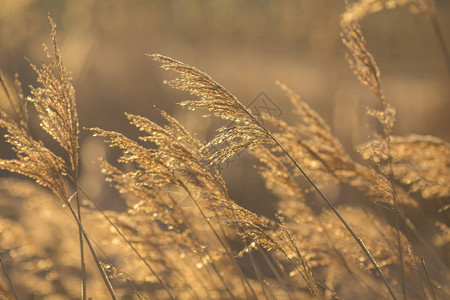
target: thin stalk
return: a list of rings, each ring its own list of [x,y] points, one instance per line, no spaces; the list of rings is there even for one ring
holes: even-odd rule
[[[350,226],[345,220],[326,196],[322,192],[317,186],[314,182],[305,172],[301,167],[291,156],[278,141],[278,140],[269,133],[269,134],[275,142],[293,163],[295,166],[302,174],[318,193],[323,200],[324,200],[327,205],[334,213],[350,233],[355,240],[373,265],[375,269],[382,279],[386,287],[394,300],[398,300],[394,293],[391,287],[380,268],[368,249],[363,242],[353,230]]]
[[[150,271],[157,279],[160,284],[161,284],[168,294],[170,298],[170,299],[175,300],[175,299],[167,286],[146,260],[133,245],[124,235],[121,231],[109,218],[104,212],[94,201],[90,199],[87,195],[82,189],[78,187],[89,200],[93,203],[96,208],[116,231],[120,236],[130,247],[134,252],[144,263]]]
[[[89,238],[94,244],[101,252],[105,258],[105,259],[109,261],[109,264],[117,268],[114,263],[113,261],[108,255],[102,248],[93,238],[89,236]],[[134,282],[136,281],[131,275],[126,273],[122,271],[122,273],[128,277],[128,278],[124,279],[134,288],[133,292],[136,294],[140,293],[139,292],[138,290],[140,289]],[[64,211],[63,212],[66,216],[70,217],[71,216]],[[140,296],[138,294],[138,297],[142,297]],[[148,297],[143,296],[146,298]]]
[[[188,193],[189,197],[190,197],[202,216],[202,217],[206,222],[208,226],[216,237],[220,243],[224,248],[231,261],[232,261],[234,266],[235,264],[237,269],[240,273],[240,269],[237,265],[233,257],[222,239],[212,225],[208,218],[204,213],[203,210],[198,203],[188,188],[181,182],[180,183],[181,187]],[[224,284],[227,291],[233,299],[237,299],[236,298],[227,285]],[[256,294],[254,294],[255,298],[256,299],[257,299]]]
[[[113,300],[117,300],[115,293],[110,281],[99,260],[87,235],[82,226],[82,225],[78,219],[76,214],[71,205],[69,201],[65,204],[68,206],[73,217],[76,221],[78,225],[82,232],[83,236],[86,241],[87,244],[99,270],[102,276],[102,278],[109,292],[111,297]]]
[[[258,120],[251,115],[255,121],[266,133],[284,153],[294,165],[302,174],[317,192],[327,205],[334,213],[350,233],[355,240],[368,258],[383,281],[390,294],[394,300],[398,300],[394,293],[390,285],[384,275],[381,269],[373,257],[368,249],[363,242],[353,230],[334,206],[318,187],[315,183],[306,173],[303,169],[297,162],[285,149],[281,144],[266,128],[262,126]]]
[[[441,30],[440,25],[437,19],[436,13],[435,11],[431,17],[430,15],[430,20],[432,24],[433,28],[438,40],[442,53],[443,57],[445,61],[448,73],[450,76],[450,57],[449,52],[447,47]]]
[[[275,143],[289,159],[307,180],[337,217],[350,233],[355,240],[368,258],[383,281],[390,294],[394,300],[398,300],[394,293],[390,285],[384,275],[381,269],[373,257],[368,249],[363,242],[353,230],[350,226],[327,197],[323,193],[318,187],[315,183],[306,173],[303,169],[291,155],[287,151],[275,137],[244,107],[243,108],[253,120]]]
[[[206,244],[204,243],[203,243],[199,236],[196,232],[194,227],[182,209],[180,209],[180,213],[183,219],[183,223],[185,223],[190,230],[196,243],[200,246],[201,251],[195,251],[201,256],[199,257],[203,259],[202,255],[204,255],[203,252],[205,252],[208,257],[212,257],[207,247],[201,247]],[[211,266],[213,270],[219,278],[223,286],[226,288],[226,284],[223,277],[220,273],[213,259],[210,262],[210,266]],[[212,277],[212,276],[208,268],[204,268],[207,273],[212,285],[213,285],[218,289],[219,289]],[[178,203],[171,197],[169,195],[169,198],[174,206],[178,208]],[[204,281],[201,281],[201,284],[204,285]],[[209,297],[209,292],[207,292]]]
[[[77,223],[80,230],[81,230],[84,237],[90,249],[92,255],[101,274],[104,282],[113,300],[117,300],[115,293],[110,281],[101,265],[99,260],[90,242],[88,237],[83,228],[83,227],[78,218],[70,203],[70,201],[74,196],[78,194],[76,191],[69,199],[61,198],[65,204],[65,205],[69,207],[72,216]],[[42,154],[40,154],[43,160],[50,166],[51,166],[56,170],[58,169],[51,160],[47,160]],[[63,187],[58,187],[60,191],[60,195],[65,195],[65,191],[64,191]],[[61,173],[57,172],[58,175],[61,179]]]
[[[259,247],[258,246],[258,250],[262,255],[264,259],[270,268],[273,274],[274,274],[278,281],[283,287],[287,295],[290,300],[294,300],[293,299],[289,290],[286,284],[283,280],[273,264],[268,258],[265,252]],[[288,284],[290,285],[290,280],[288,280]],[[294,290],[292,286],[291,288]]]
[[[413,267],[418,279],[420,285],[421,291],[424,296],[424,299],[426,299],[426,296],[424,287],[424,283],[417,267],[418,266],[417,255],[416,255],[412,244],[409,244],[413,261]],[[407,240],[410,241],[412,240],[411,231],[407,224],[406,217],[401,207],[398,207],[401,209],[396,213],[400,214],[402,223],[404,227],[405,233],[406,231]],[[416,287],[417,288],[418,287],[414,285],[414,287]]]
[[[256,294],[253,288],[250,283],[247,279],[245,275],[243,273],[241,269],[238,265],[234,259],[234,258],[232,255],[234,263],[238,271],[240,276],[241,282],[244,286],[244,282],[245,284],[253,295],[255,298],[256,296]],[[231,247],[229,243],[226,241],[227,237],[224,229],[222,224],[220,222],[219,224],[219,228],[220,226],[221,234],[225,237],[224,242],[226,245],[230,250],[231,252]],[[244,291],[247,293],[247,290]]]
[[[14,286],[8,272],[7,271],[6,267],[3,262],[2,258],[0,256],[0,263],[2,266],[4,272],[7,278],[8,282],[10,286],[10,288],[13,294],[15,299],[18,300],[17,294],[15,290]]]
[[[317,283],[314,278],[312,272],[312,271],[307,262],[303,257],[294,240],[290,233],[290,232],[287,231],[286,233],[292,246],[301,262],[305,276],[308,281],[307,280],[308,285],[310,288],[313,295],[319,298],[317,291]]]
[[[210,294],[208,290],[208,288],[204,281],[204,278],[198,276],[197,272],[194,272],[193,276],[195,276],[196,280],[202,287],[206,293],[207,294],[207,298],[211,300],[213,299]],[[191,284],[187,282],[187,281],[184,276],[183,278],[187,287],[191,290],[191,294],[197,299],[199,300],[201,299],[198,295],[196,291],[191,286]],[[209,270],[208,271],[206,266],[205,269],[209,277],[211,277]],[[193,265],[192,262],[191,265]]]
[[[87,287],[86,284],[86,277],[85,262],[84,249],[83,236],[81,227],[82,225],[81,210],[81,206],[78,191],[77,177],[78,178],[77,174],[75,174],[74,181],[76,188],[76,193],[77,213],[80,224],[79,227],[79,242],[80,246],[81,274],[81,296],[82,300],[86,300],[87,295],[86,292]]]
[[[391,129],[388,125],[383,123],[385,137],[385,141],[387,150],[389,172],[388,176],[391,186],[393,201],[395,210],[396,220],[396,224],[397,244],[398,248],[399,258],[401,273],[401,283],[403,299],[405,300],[407,299],[405,266],[404,265],[402,247],[400,231],[400,221],[405,222],[405,216],[402,209],[401,204],[398,200],[398,195],[396,191],[395,182],[394,184],[395,179],[393,165],[393,159],[391,153]],[[387,111],[388,108],[386,100],[384,96],[380,90],[379,98],[384,111]],[[423,285],[421,278],[416,268],[416,270],[420,284]],[[405,223],[406,232],[410,235],[407,227]],[[415,252],[412,249],[412,254],[415,258]]]
[[[203,255],[204,250],[207,256],[211,257],[210,253],[207,247],[201,247],[206,244],[204,243],[203,243],[199,236],[196,232],[194,227],[182,209],[180,209],[180,213],[183,219],[183,221],[191,231],[192,234],[196,242],[197,242],[201,249],[201,251],[196,251],[199,255]],[[211,260],[210,265],[211,266],[213,270],[219,278],[221,282],[224,286],[226,289],[226,284],[223,277],[220,273],[214,261],[215,260]],[[213,285],[217,288],[219,288],[216,284],[216,283],[213,279],[210,272],[209,272],[208,268],[205,268],[206,271],[211,281],[212,285]],[[175,207],[178,207],[178,203],[171,197],[169,197],[172,203]],[[202,280],[202,284],[204,283]]]
[[[118,229],[111,220],[104,212],[84,191],[81,187],[77,187],[87,198],[96,208],[96,209],[100,211],[103,216],[117,231]],[[198,280],[198,281],[203,287],[207,293],[209,299],[213,299],[210,296],[208,291],[203,280]],[[196,294],[196,292],[192,289],[187,281],[185,282],[189,289],[196,295],[193,296],[197,299],[200,299],[199,298]],[[147,261],[143,256],[138,254],[137,252],[137,256],[144,262],[144,264],[148,266],[148,262]],[[209,271],[207,267],[205,269],[210,279],[212,284],[215,284]],[[191,227],[191,230],[199,244],[203,244],[201,242]],[[125,238],[125,242],[130,245],[131,241],[129,241],[123,234],[122,238]],[[159,249],[155,249],[161,254],[163,254],[161,250]],[[94,241],[94,242],[100,249],[101,250],[100,246]],[[103,255],[108,256],[103,251],[102,249]],[[135,249],[132,248],[133,251],[138,251],[138,250],[134,248]],[[156,277],[158,280],[158,276],[154,273],[153,273]],[[164,286],[162,280],[160,283]],[[183,218],[186,218],[185,216],[183,214]],[[187,218],[185,222],[188,222]],[[218,272],[217,268],[215,270]],[[216,288],[218,288],[217,285]]]
[[[429,273],[427,267],[423,258],[422,257],[420,258],[422,265],[422,266],[425,272],[428,282],[430,286],[431,292],[432,290],[433,299],[436,300],[438,299],[436,292],[434,288],[434,286],[429,275]]]
[[[323,193],[318,187],[315,183],[306,173],[303,169],[291,155],[287,151],[281,144],[276,137],[271,134],[258,120],[247,108],[238,101],[235,101],[247,115],[251,118],[253,122],[261,128],[267,135],[282,151],[289,159],[300,172],[317,192],[327,205],[333,212],[350,233],[355,240],[368,258],[383,281],[390,294],[394,300],[398,300],[394,293],[390,285],[384,275],[381,269],[373,257],[368,249],[363,242],[353,230],[350,226],[327,197]]]
[[[450,272],[450,268],[448,267],[446,262],[444,262],[430,245],[430,244],[417,230],[408,218],[405,221],[405,226],[407,226],[414,235],[420,243],[427,251],[433,258],[436,262],[448,272]]]
[[[170,257],[168,257],[164,260],[164,264],[166,264],[167,268],[172,268],[174,272],[178,273],[180,276],[180,281],[182,281],[183,287],[189,292],[192,297],[198,300],[200,300],[200,298],[192,286],[188,281],[180,269],[174,268],[172,266],[172,265],[176,265]],[[159,256],[160,257],[164,257],[166,253],[163,251],[165,250],[158,246],[151,243],[150,244]],[[196,272],[195,271],[193,275],[197,280],[196,282],[200,283],[206,291],[206,287],[203,281],[201,280]],[[189,259],[190,266],[194,266],[194,265]],[[208,293],[208,298],[211,299],[210,295]],[[182,260],[187,261],[187,257]]]
[[[279,250],[283,253],[287,260],[293,265],[296,270],[301,276],[309,288],[314,297],[319,298],[309,276],[309,272],[302,272],[298,267],[296,263],[294,263],[288,254],[284,249],[284,248],[280,246]],[[266,233],[263,229],[259,228],[259,232],[263,234],[266,238],[272,241],[273,243],[278,244],[278,243],[274,241],[272,237]],[[303,261],[301,254],[299,258],[299,259]]]
[[[394,173],[393,169],[391,152],[390,141],[390,137],[389,134],[386,138],[388,158],[389,172],[389,178],[391,185],[393,201],[395,209],[396,214],[396,224],[397,246],[399,258],[400,267],[401,275],[401,283],[403,299],[407,300],[406,287],[405,268],[403,259],[403,255],[401,239],[400,230],[400,220],[401,216],[399,204],[397,200],[397,195],[394,183]]]
[[[307,285],[309,289],[310,292],[314,297],[319,299],[319,295],[317,293],[316,288],[315,290],[310,279],[307,272],[301,272],[296,263],[292,261],[292,260],[284,250],[282,250],[283,253],[289,262],[293,265],[295,269],[300,275]]]
[[[268,290],[266,284],[264,281],[261,275],[261,271],[260,270],[257,266],[251,252],[248,253],[253,269],[260,284],[261,288],[262,291],[265,297],[265,299],[269,300],[269,298],[267,294],[266,289],[269,291],[273,299],[274,298],[275,298],[273,294],[273,292],[272,294],[269,288]]]

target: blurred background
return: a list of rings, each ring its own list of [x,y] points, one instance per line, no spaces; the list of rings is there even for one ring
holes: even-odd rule
[[[286,97],[274,83],[278,79],[297,92],[325,119],[347,149],[354,154],[354,146],[366,141],[376,132],[375,122],[366,115],[366,107],[378,107],[377,100],[368,89],[360,84],[347,65],[339,35],[339,19],[344,10],[344,1],[306,0],[251,1],[147,0],[108,1],[88,0],[69,1],[27,0],[0,0],[0,70],[9,78],[18,73],[27,94],[29,84],[35,84],[36,77],[25,58],[38,65],[45,60],[42,43],[50,44],[50,26],[46,15],[50,14],[57,24],[57,35],[67,69],[71,71],[76,92],[81,127],[95,127],[122,132],[132,137],[138,133],[125,119],[123,112],[139,114],[156,121],[162,121],[154,106],[169,112],[203,140],[208,140],[221,123],[200,117],[201,113],[187,112],[175,104],[191,96],[172,89],[161,82],[165,80],[175,75],[164,71],[144,53],[160,53],[182,61],[206,72],[234,94],[245,104],[249,104],[263,91],[280,110],[282,119],[288,122],[297,121]],[[412,14],[404,6],[390,10],[384,10],[363,19],[361,25],[371,51],[380,67],[383,88],[389,100],[397,110],[398,118],[394,133],[400,135],[411,133],[428,134],[450,141],[450,81],[438,40],[428,19]],[[255,162],[243,153],[224,170],[232,198],[254,211],[270,214],[273,204],[262,187],[263,183],[252,168]],[[123,208],[123,201],[112,201],[98,171],[97,156],[113,156],[99,138],[92,138],[90,132],[81,132],[82,184],[92,197],[108,207]],[[445,41],[450,44],[450,0],[436,0],[439,21]],[[55,146],[34,120],[35,134],[48,145]],[[11,157],[8,146],[0,141],[0,157]],[[2,96],[2,107],[8,106]]]

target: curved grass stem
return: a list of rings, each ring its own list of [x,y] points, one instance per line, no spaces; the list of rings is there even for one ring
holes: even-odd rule
[[[139,252],[134,246],[124,235],[121,231],[110,219],[98,205],[92,200],[89,197],[78,185],[77,187],[90,201],[108,222],[116,231],[120,236],[130,247],[133,251],[139,258],[145,264],[152,274],[156,277],[158,281],[163,287],[166,291],[170,298],[170,299],[174,300],[175,299],[167,285],[164,283],[160,277],[147,261]]]
[[[114,290],[110,281],[96,254],[96,253],[80,221],[78,218],[76,213],[72,207],[69,201],[67,201],[66,204],[70,211],[73,217],[77,223],[87,244],[96,264],[101,274],[103,280],[109,292],[111,297],[113,300],[117,300],[117,296],[115,294]]]
[[[18,300],[17,294],[11,279],[8,272],[7,271],[6,266],[5,266],[3,261],[1,257],[0,258],[0,263],[7,278],[7,280],[10,286],[10,288],[14,296],[15,300]]]
[[[87,295],[86,276],[85,260],[84,249],[83,235],[81,226],[82,226],[81,210],[81,206],[78,192],[77,177],[75,177],[75,182],[74,182],[77,189],[76,193],[77,213],[80,225],[79,226],[79,240],[80,248],[81,280],[81,298],[82,300],[86,300]]]
[[[434,31],[438,40],[447,69],[447,71],[450,77],[450,55],[444,39],[440,25],[437,19],[436,13],[429,17],[433,27]]]
[[[306,179],[326,204],[333,212],[338,218],[355,240],[376,270],[391,295],[392,299],[397,300],[397,298],[392,288],[387,280],[378,264],[368,249],[363,242],[339,212],[336,208],[326,196],[318,187],[315,183],[303,169],[299,164],[289,153],[281,144],[276,137],[271,134],[253,115],[250,111],[241,104],[242,107],[246,112],[261,129],[264,130],[267,135],[282,151]]]
[[[323,193],[318,187],[315,183],[306,173],[296,161],[284,148],[277,139],[266,130],[269,135],[291,161],[307,180],[318,193],[328,206],[338,218],[350,233],[355,240],[358,244],[374,267],[377,272],[383,281],[390,294],[394,300],[398,300],[388,282],[381,269],[373,257],[368,249],[363,242],[346,221],[330,201]]]

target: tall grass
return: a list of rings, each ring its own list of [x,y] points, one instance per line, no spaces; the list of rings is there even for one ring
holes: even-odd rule
[[[148,55],[166,70],[176,72],[179,77],[165,82],[171,87],[188,93],[197,99],[182,101],[180,105],[190,110],[207,110],[207,117],[216,117],[233,122],[220,128],[210,142],[204,142],[165,111],[159,111],[166,124],[160,125],[142,116],[126,113],[125,117],[141,134],[136,140],[117,132],[96,128],[87,129],[121,154],[115,162],[100,157],[100,167],[107,181],[126,201],[126,211],[103,210],[79,185],[79,127],[74,88],[61,56],[56,39],[55,23],[50,19],[53,47],[45,50],[50,63],[40,67],[30,64],[37,74],[39,87],[31,87],[31,95],[25,98],[18,78],[13,86],[6,77],[0,76],[3,93],[10,103],[10,109],[0,109],[0,126],[17,159],[0,159],[0,168],[29,177],[50,192],[17,178],[0,180],[0,257],[8,285],[0,285],[0,296],[9,299],[35,295],[40,299],[80,298],[147,299],[361,299],[442,299],[450,297],[448,258],[449,245],[450,145],[439,138],[419,135],[394,136],[396,112],[382,88],[380,70],[359,26],[360,19],[386,6],[407,5],[413,12],[436,18],[430,1],[358,1],[347,8],[341,19],[342,39],[349,65],[361,83],[369,88],[379,100],[379,108],[368,108],[368,115],[377,119],[380,131],[374,130],[373,138],[357,148],[360,157],[355,157],[344,148],[324,119],[286,85],[277,83],[285,93],[299,122],[291,124],[269,115],[258,115],[240,102],[238,98],[208,75],[194,67],[160,54]],[[264,181],[267,192],[276,197],[277,214],[268,217],[257,214],[232,201],[219,167],[242,151],[248,151],[258,163],[255,169]],[[65,152],[65,157],[61,157],[33,136],[29,123],[28,101],[33,104],[42,129],[50,135]],[[352,190],[357,200],[340,197],[337,202],[327,195],[327,187],[335,185]],[[67,256],[65,246],[74,247],[73,228],[78,230],[78,266]],[[42,231],[56,226],[61,230],[46,238]],[[54,205],[54,197],[62,201],[64,210]],[[86,245],[93,259],[84,255]],[[73,279],[79,270],[80,280]],[[78,281],[82,289],[73,286]]]

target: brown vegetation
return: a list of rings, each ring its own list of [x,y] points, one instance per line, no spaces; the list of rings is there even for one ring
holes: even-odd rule
[[[6,77],[0,77],[4,97],[10,102],[10,108],[0,108],[0,127],[17,158],[0,160],[1,169],[26,176],[47,189],[43,189],[20,178],[0,178],[0,257],[2,264],[0,298],[62,299],[80,297],[84,299],[293,299],[444,299],[450,297],[449,249],[450,145],[437,137],[417,135],[394,136],[396,110],[383,92],[379,67],[369,50],[358,22],[366,16],[385,7],[405,5],[414,12],[436,21],[432,1],[381,1],[371,0],[348,6],[341,19],[342,39],[349,65],[359,80],[373,92],[379,101],[379,109],[369,108],[368,114],[377,120],[380,130],[366,143],[357,147],[358,157],[345,149],[325,120],[286,85],[277,83],[290,101],[299,122],[291,124],[269,115],[259,114],[241,103],[238,98],[204,72],[159,53],[148,55],[166,70],[176,72],[179,77],[165,82],[171,87],[188,93],[195,98],[181,102],[180,106],[193,110],[207,111],[207,117],[217,117],[231,123],[218,129],[214,137],[205,143],[165,111],[159,111],[165,124],[160,125],[142,116],[126,113],[125,117],[141,134],[136,139],[117,132],[96,128],[87,129],[120,153],[116,161],[100,158],[101,170],[107,181],[126,201],[126,210],[104,210],[83,189],[79,182],[79,125],[74,88],[58,47],[54,22],[50,18],[53,47],[45,50],[50,63],[32,67],[36,73],[39,87],[31,87],[30,96],[25,97],[18,78],[13,86]],[[268,190],[276,199],[277,213],[271,216],[262,216],[243,207],[231,198],[221,172],[221,166],[246,149],[258,163],[256,168]],[[36,138],[29,125],[28,102],[33,103],[41,126],[64,151],[64,156]],[[328,187],[337,185],[350,190],[356,197],[341,197],[336,201],[328,198]]]

